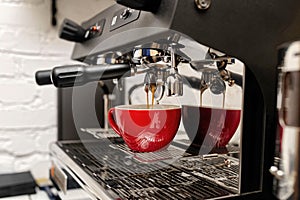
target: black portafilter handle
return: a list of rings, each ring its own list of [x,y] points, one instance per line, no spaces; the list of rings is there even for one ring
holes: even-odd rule
[[[35,75],[36,83],[39,85],[45,85],[54,84],[56,87],[61,88],[77,86],[80,86],[90,82],[102,80],[112,79],[130,76],[131,68],[129,64],[116,64],[114,65],[91,65],[87,66],[81,65],[73,65],[56,67],[50,70],[37,71]]]
[[[52,72],[52,70],[40,70],[42,71],[37,71],[35,75],[35,79],[37,84],[40,85],[47,85],[52,84],[51,76]]]

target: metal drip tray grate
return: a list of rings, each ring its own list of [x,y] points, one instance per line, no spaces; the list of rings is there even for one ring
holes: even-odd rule
[[[125,153],[129,155],[128,156],[137,161],[145,163],[161,161],[166,160],[174,159],[185,156],[192,155],[188,153],[187,153],[181,148],[180,148],[170,145],[166,148],[162,150],[154,152],[144,153],[135,152],[129,149],[127,145],[124,142],[122,138],[118,137],[116,133],[112,130],[110,129],[106,130],[102,129],[96,129],[98,128],[93,129],[89,128],[90,129],[81,129],[82,131],[92,135],[97,139],[100,140],[107,140],[111,142],[111,143],[110,147],[117,150],[121,150]]]
[[[114,180],[109,183],[111,188],[117,193],[122,195],[129,199],[194,199],[206,199],[213,198],[221,196],[226,196],[230,194],[226,189],[221,188],[217,185],[202,178],[196,178],[191,175],[179,171],[171,168],[164,173],[151,173],[143,175],[138,176],[128,177],[121,179]]]
[[[141,153],[131,151],[125,143],[121,144],[111,145],[112,148],[119,149],[130,155],[136,160],[140,162],[147,163],[161,161],[166,160],[170,160],[185,156],[188,156],[192,154],[187,153],[183,150],[173,146],[169,146],[169,147],[160,151],[153,152],[149,152]]]
[[[217,183],[227,188],[234,192],[238,192],[239,174],[239,164],[238,160],[227,156],[221,156],[215,155],[208,158],[206,158],[203,156],[197,156],[178,159],[173,165],[189,172],[196,176],[200,177],[204,177]]]
[[[180,151],[181,157],[175,153],[179,157],[171,162],[160,161],[144,163],[133,157],[134,153],[132,155],[128,154],[126,147],[122,145],[122,141],[114,137],[115,145],[107,140],[98,140],[90,142],[79,143],[57,143],[66,154],[104,189],[112,191],[122,199],[210,199],[237,194],[238,188],[238,163],[236,159],[221,155],[219,156],[215,155],[208,157],[187,155],[183,156],[182,151]],[[145,153],[148,159],[151,153]],[[162,157],[166,157],[164,152]]]

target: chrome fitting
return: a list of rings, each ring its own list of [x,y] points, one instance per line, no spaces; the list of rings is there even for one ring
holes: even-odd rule
[[[195,3],[198,9],[201,10],[206,10],[210,7],[211,3],[211,0],[195,0]]]

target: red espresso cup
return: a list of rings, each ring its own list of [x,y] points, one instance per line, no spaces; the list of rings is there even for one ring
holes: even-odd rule
[[[122,137],[129,148],[135,151],[142,152],[152,152],[161,149],[166,146],[172,141],[176,134],[180,123],[181,117],[181,109],[179,106],[171,105],[155,105],[149,109],[148,109],[146,105],[122,105],[110,109],[108,113],[108,120],[110,125],[115,132]]]
[[[240,121],[241,110],[227,109],[190,106],[183,105],[182,108],[182,118],[184,127],[189,138],[193,144],[214,148],[224,148],[228,143],[233,136],[237,129],[239,125]]]

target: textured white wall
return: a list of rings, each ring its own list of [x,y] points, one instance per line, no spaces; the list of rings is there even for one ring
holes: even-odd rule
[[[71,63],[70,56],[73,47],[72,43],[61,40],[57,37],[59,27],[51,27],[51,0],[0,0],[0,173],[20,171],[32,169],[42,163],[49,163],[49,156],[48,149],[49,143],[56,140],[57,129],[56,102],[56,89],[52,86],[39,87],[35,84],[34,77],[34,73],[39,69],[45,69],[62,64]],[[65,16],[79,23],[91,17],[114,2],[113,0],[58,0],[57,5],[58,11],[57,16],[59,25]]]

